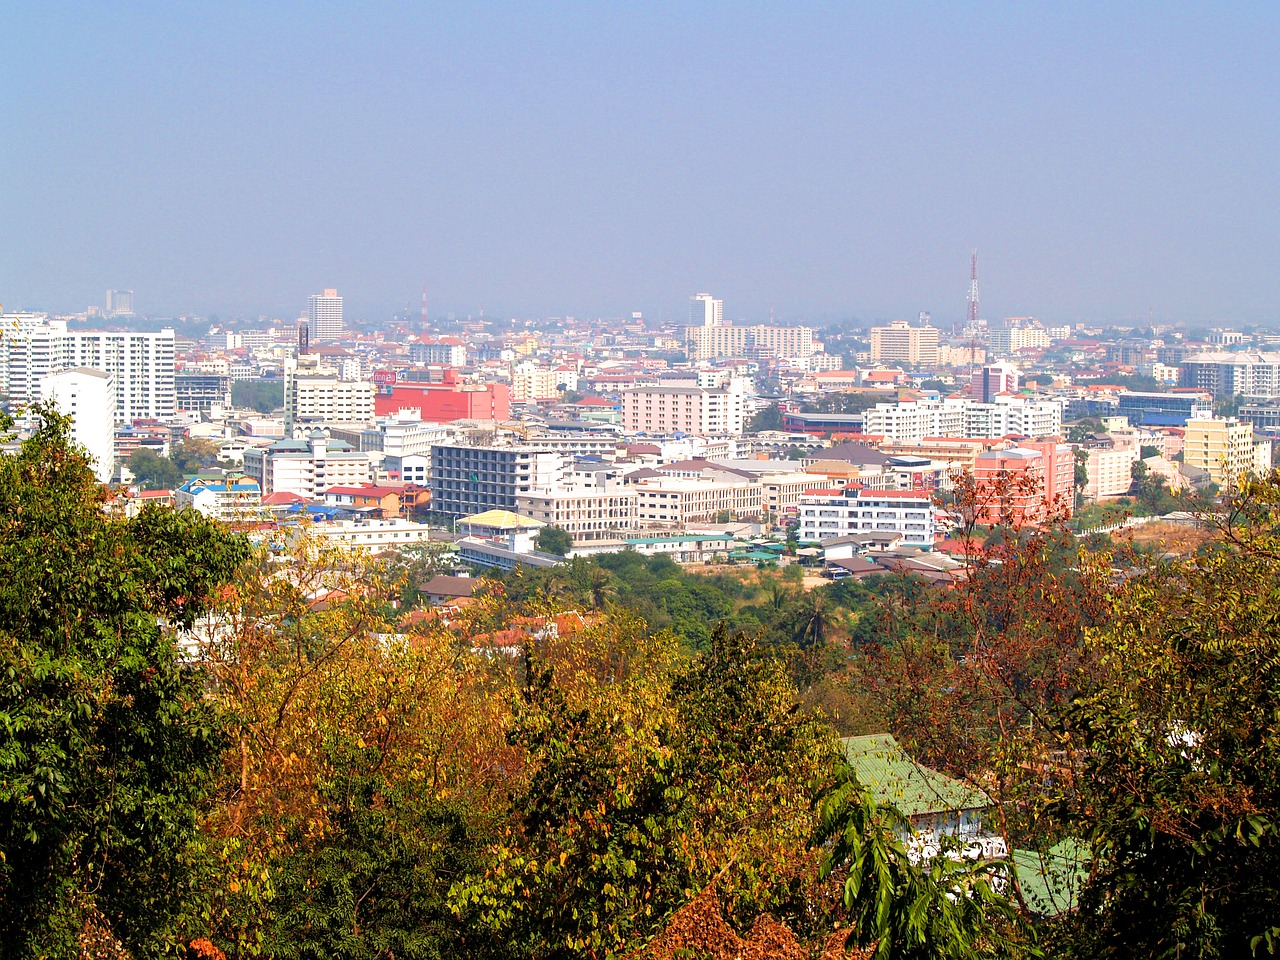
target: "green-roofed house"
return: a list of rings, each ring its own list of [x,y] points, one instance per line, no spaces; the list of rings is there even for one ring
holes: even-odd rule
[[[984,822],[991,800],[984,792],[911,759],[890,734],[844,738],[845,756],[861,783],[871,790],[877,803],[895,806],[911,823],[914,836],[903,838],[913,862],[938,855],[938,835],[952,835],[966,844],[965,856],[987,859],[1008,859],[1015,870],[1026,906],[1035,913],[1052,916],[1074,908],[1079,888],[1087,872],[1087,851],[1075,840],[1064,840],[1042,855],[1032,850],[1015,849],[1011,858],[1004,838],[989,831]]]
[[[917,762],[906,754],[893,736],[886,734],[869,735],[843,739],[846,759],[856,772],[860,782],[871,790],[877,802],[894,806],[908,819],[918,834],[943,833],[965,838],[975,838],[981,835],[983,815],[991,802],[985,793]]]
[[[1051,847],[1042,854],[1032,850],[1014,849],[1012,859],[1024,901],[1031,912],[1043,916],[1056,916],[1075,908],[1079,893],[1088,875],[1090,858],[1087,846],[1074,839],[1068,838]]]

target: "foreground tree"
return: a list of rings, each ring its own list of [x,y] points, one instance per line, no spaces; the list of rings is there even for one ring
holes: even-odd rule
[[[904,841],[912,827],[894,807],[879,805],[847,766],[842,766],[822,798],[820,817],[813,841],[825,847],[821,877],[844,874],[843,901],[853,921],[849,944],[874,948],[874,960],[942,960],[971,960],[982,957],[1037,955],[1037,951],[1026,942],[1013,903],[996,890],[1005,880],[1001,863],[967,860],[953,844],[944,843],[941,854],[917,864],[910,860]]]
[[[227,574],[247,557],[247,545],[194,512],[145,511],[134,520],[109,519],[102,510],[102,495],[82,451],[68,445],[67,421],[44,409],[40,427],[15,456],[0,457],[0,957],[71,956],[87,916],[98,916],[136,956],[157,955],[181,939],[181,920],[198,895],[191,886],[190,855],[198,805],[207,792],[222,744],[220,719],[204,698],[200,672],[185,662],[169,627],[191,624]]]
[[[1080,956],[1227,957],[1280,951],[1280,917],[1276,908],[1280,866],[1280,570],[1280,474],[1263,480],[1248,482],[1215,522],[1219,536],[1212,549],[1186,561],[1157,565],[1112,590],[1109,622],[1088,632],[1104,675],[1076,704],[1074,738],[1081,769],[1061,803],[1065,827],[1090,840],[1095,864],[1070,936]]]
[[[210,939],[231,957],[323,958],[426,958],[474,954],[446,902],[447,891],[462,872],[473,872],[480,844],[475,835],[507,801],[504,677],[488,660],[459,648],[456,637],[429,620],[413,631],[388,619],[387,592],[398,588],[376,559],[302,539],[293,550],[246,565],[215,606],[213,628],[199,638],[213,696],[229,718],[220,800],[205,816]],[[463,636],[479,632],[477,623],[459,623]],[[469,609],[478,614],[496,598],[486,597]]]

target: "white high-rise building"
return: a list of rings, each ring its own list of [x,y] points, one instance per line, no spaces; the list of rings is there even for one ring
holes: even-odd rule
[[[718,327],[723,325],[723,301],[713,298],[709,293],[700,293],[691,298],[690,313],[690,326]]]
[[[68,332],[65,320],[15,323],[13,333],[0,339],[0,349],[4,354],[5,385],[11,404],[22,405],[40,397],[41,381],[48,374],[77,367],[90,367],[110,374],[115,390],[115,422],[124,425],[138,419],[170,420],[176,413],[175,381],[175,334],[171,328],[156,332],[120,331],[113,332],[91,331]]]
[[[317,342],[339,340],[344,332],[343,315],[343,301],[336,289],[325,289],[322,294],[314,295],[309,298],[309,311],[308,316],[311,342]]]
[[[47,374],[39,381],[42,400],[55,405],[60,412],[71,418],[71,440],[87,450],[91,466],[98,481],[105,484],[111,480],[116,458],[115,427],[116,390],[111,375],[100,370],[86,367],[79,367]]]

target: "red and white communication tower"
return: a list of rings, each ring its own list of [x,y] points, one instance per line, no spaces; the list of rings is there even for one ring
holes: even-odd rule
[[[427,292],[425,284],[422,289],[421,298],[421,309],[420,322],[422,331],[426,331],[428,323]]]

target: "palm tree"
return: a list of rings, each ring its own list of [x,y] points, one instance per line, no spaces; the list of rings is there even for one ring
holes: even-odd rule
[[[808,595],[807,600],[801,611],[796,631],[795,640],[798,646],[803,649],[819,647],[824,643],[833,615],[825,593],[819,590],[812,590]]]
[[[794,598],[793,592],[784,585],[780,579],[774,578],[769,581],[767,590],[769,598],[769,604],[775,615],[781,612],[784,607]]]
[[[610,600],[616,598],[618,592],[610,574],[597,566],[591,573],[588,585],[592,609],[598,611],[603,609]]]

